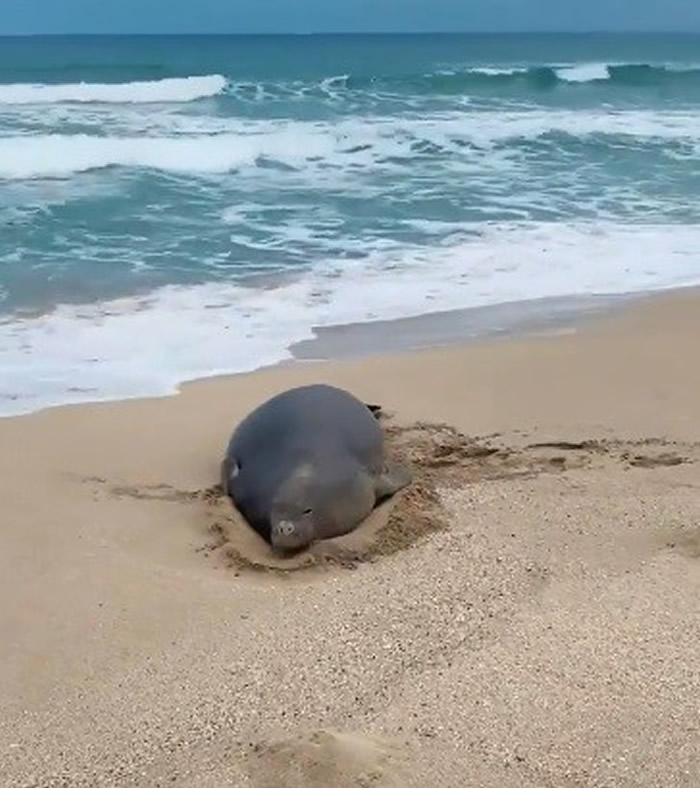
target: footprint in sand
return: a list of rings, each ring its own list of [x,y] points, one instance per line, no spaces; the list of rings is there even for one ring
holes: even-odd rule
[[[352,733],[343,733],[326,730],[321,730],[272,744],[258,744],[247,758],[246,769],[253,788],[356,788],[403,788],[406,784],[404,755],[398,746],[375,737]]]

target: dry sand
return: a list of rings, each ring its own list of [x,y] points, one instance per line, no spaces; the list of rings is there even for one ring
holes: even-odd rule
[[[696,346],[700,331],[700,294],[686,290],[637,304],[559,335],[500,340],[358,361],[299,364],[188,385],[178,397],[59,409],[0,422],[0,655],[0,786],[153,786],[285,788],[441,787],[448,788],[698,787],[700,781],[700,375]],[[384,407],[391,451],[411,458],[420,471],[415,484],[353,536],[318,548],[287,568],[279,566],[212,488],[231,428],[249,409],[282,387],[314,380],[334,382]]]

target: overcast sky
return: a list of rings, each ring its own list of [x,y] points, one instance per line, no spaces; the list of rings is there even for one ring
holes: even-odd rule
[[[100,0],[0,0],[0,34],[33,33],[109,33],[207,32],[246,33],[254,32],[401,31],[514,31],[657,30],[700,31],[700,0],[261,0]]]

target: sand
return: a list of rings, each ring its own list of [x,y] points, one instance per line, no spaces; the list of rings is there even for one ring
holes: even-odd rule
[[[176,397],[61,408],[0,422],[0,786],[366,787],[449,788],[697,787],[700,783],[700,369],[696,361],[700,321],[700,293],[689,289],[636,303],[549,335],[512,337],[369,358],[295,364],[187,385]],[[221,453],[235,422],[262,399],[289,385],[319,380],[339,384],[384,407],[388,445],[418,468],[416,482],[349,538],[322,545],[290,564],[280,565],[215,490]]]

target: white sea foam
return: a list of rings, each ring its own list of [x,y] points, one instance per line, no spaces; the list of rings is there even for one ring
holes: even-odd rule
[[[146,297],[79,307],[61,307],[42,317],[0,323],[0,412],[8,415],[68,401],[96,400],[172,392],[179,381],[220,373],[249,370],[287,358],[289,344],[310,337],[314,326],[392,318],[446,310],[573,294],[635,292],[700,282],[697,251],[700,247],[700,226],[646,226],[577,224],[508,224],[473,227],[474,236],[455,236],[447,247],[429,249],[417,247],[379,251],[364,261],[321,265],[292,283],[259,288],[217,283],[188,287],[166,287]]]
[[[101,137],[86,135],[50,135],[0,138],[0,177],[19,179],[66,176],[76,173],[113,166],[136,168],[148,168],[181,173],[223,173],[240,166],[254,163],[260,157],[272,157],[291,166],[302,163],[307,156],[324,156],[332,152],[333,140],[327,135],[314,134],[312,130],[301,139],[292,131],[281,129],[273,133],[241,135],[230,134],[204,135],[193,137]]]
[[[0,137],[0,178],[13,179],[64,177],[77,173],[109,167],[148,168],[181,173],[224,173],[265,158],[293,168],[307,168],[312,172],[315,165],[332,166],[347,171],[348,166],[388,166],[389,157],[413,157],[412,147],[417,141],[450,147],[454,140],[468,141],[485,149],[504,140],[533,140],[553,131],[580,137],[593,134],[632,136],[640,140],[651,139],[700,141],[700,127],[696,113],[631,111],[607,112],[533,110],[522,112],[478,112],[452,113],[427,119],[383,118],[364,121],[319,122],[241,121],[216,122],[217,133],[205,134],[207,125],[197,118],[190,124],[182,119],[162,118],[156,135],[115,136],[44,134]],[[451,166],[458,167],[475,159],[477,152],[463,149],[452,152]],[[159,136],[165,130],[175,131],[175,136]],[[517,149],[508,156],[522,155]]]
[[[467,73],[478,74],[489,76],[503,76],[512,75],[520,73],[526,73],[527,69],[523,67],[474,67],[466,69]]]
[[[662,65],[654,65],[639,63],[627,63],[619,62],[615,63],[587,62],[588,63],[571,64],[556,67],[557,76],[563,81],[583,83],[610,79],[610,68],[625,67],[645,66],[672,73],[696,72],[700,68],[700,64],[694,63],[666,63]]]
[[[193,101],[197,99],[214,96],[222,92],[228,83],[222,75],[207,75],[113,84],[106,83],[44,84],[21,83],[0,85],[0,105],[22,105],[68,103],[117,103],[121,104],[144,103],[180,103]]]
[[[320,84],[321,89],[327,91],[337,88],[342,88],[346,87],[349,78],[349,74],[346,74],[329,77],[322,80]]]
[[[609,79],[608,63],[583,63],[557,69],[556,72],[559,79],[569,82],[582,83]]]

